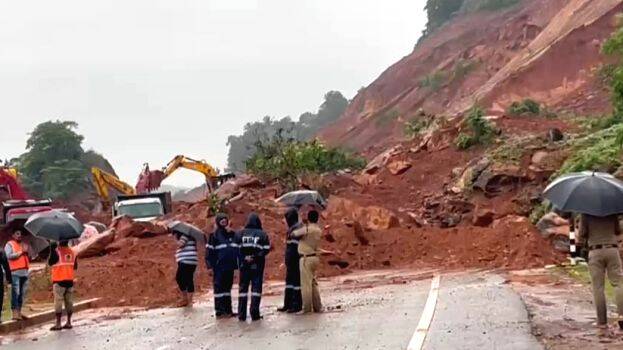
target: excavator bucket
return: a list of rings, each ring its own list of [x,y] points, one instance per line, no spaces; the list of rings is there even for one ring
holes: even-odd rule
[[[140,194],[148,193],[159,188],[162,182],[166,177],[164,172],[159,170],[155,170],[151,171],[147,166],[141,173],[138,180],[136,187],[137,193]]]

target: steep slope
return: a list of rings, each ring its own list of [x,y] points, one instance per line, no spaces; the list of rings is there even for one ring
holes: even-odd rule
[[[618,0],[524,0],[518,5],[501,11],[472,13],[460,15],[425,39],[411,53],[385,71],[380,77],[356,96],[341,119],[321,132],[319,136],[331,144],[342,145],[362,151],[378,152],[403,137],[404,123],[421,109],[431,114],[453,116],[459,115],[476,102],[489,110],[491,115],[502,115],[511,102],[530,97],[558,111],[571,110],[575,113],[601,113],[609,109],[607,92],[597,79],[597,72],[604,59],[600,52],[601,44],[614,29],[614,15],[623,9],[623,4]]]

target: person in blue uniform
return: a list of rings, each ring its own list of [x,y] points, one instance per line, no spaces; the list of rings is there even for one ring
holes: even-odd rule
[[[216,229],[209,237],[206,247],[206,260],[207,266],[213,270],[213,281],[214,303],[215,313],[217,318],[222,318],[231,317],[235,315],[232,310],[232,302],[231,293],[234,277],[234,273],[238,268],[238,260],[239,246],[236,240],[236,233],[229,229],[229,219],[226,214],[221,213],[216,216]]]
[[[237,242],[240,246],[239,253],[239,267],[240,271],[239,294],[238,315],[239,321],[246,321],[248,300],[249,294],[251,297],[250,314],[253,321],[261,320],[260,308],[265,262],[265,258],[270,250],[270,244],[268,236],[263,230],[261,220],[257,214],[251,213],[248,218],[245,228],[240,231],[237,236]],[[251,287],[251,292],[249,293],[249,287]]]

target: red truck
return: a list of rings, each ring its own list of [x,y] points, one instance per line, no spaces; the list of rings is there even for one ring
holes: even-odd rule
[[[30,216],[39,212],[48,211],[52,209],[51,200],[32,200],[19,184],[17,180],[17,172],[11,168],[0,167],[0,230],[8,226],[15,228],[21,227]]]

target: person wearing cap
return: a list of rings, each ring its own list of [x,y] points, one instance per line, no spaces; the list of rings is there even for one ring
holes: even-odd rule
[[[233,283],[235,270],[238,270],[238,259],[239,245],[236,241],[236,233],[229,229],[229,219],[226,214],[221,213],[216,216],[215,223],[216,229],[209,237],[206,246],[206,265],[213,270],[213,283],[214,303],[215,313],[217,318],[231,317],[236,315],[232,312],[232,302],[231,291]]]
[[[317,210],[309,210],[307,217],[307,221],[303,226],[292,233],[292,236],[300,239],[298,246],[298,253],[300,256],[300,260],[299,264],[300,268],[302,300],[302,309],[299,314],[314,312],[322,312],[322,306],[321,299],[316,278],[316,271],[319,264],[318,248],[322,235],[322,229],[318,226],[319,214]]]

